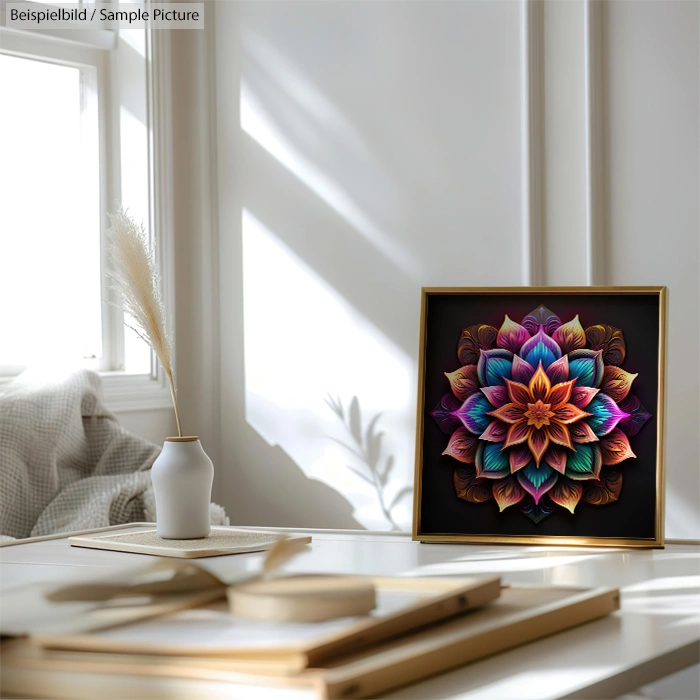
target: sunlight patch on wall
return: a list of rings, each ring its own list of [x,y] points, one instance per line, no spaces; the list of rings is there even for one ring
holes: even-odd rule
[[[406,488],[412,481],[413,447],[413,367],[410,358],[352,307],[249,212],[242,211],[246,420],[270,445],[280,445],[309,478],[319,479],[345,496],[355,508],[354,518],[370,529],[392,529],[392,523],[407,530],[411,519],[411,502]],[[343,420],[326,401],[329,396],[343,405]]]
[[[241,128],[269,153],[350,224],[383,255],[410,276],[416,277],[419,273],[419,268],[416,262],[363,212],[353,199],[327,175],[318,168],[286,139],[249,84],[242,79],[240,93],[240,120]]]

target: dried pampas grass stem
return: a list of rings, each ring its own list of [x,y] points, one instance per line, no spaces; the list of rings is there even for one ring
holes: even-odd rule
[[[265,576],[270,574],[296,555],[307,550],[308,539],[292,539],[283,535],[269,548],[263,564],[263,575]]]
[[[120,294],[122,307],[125,313],[132,317],[136,327],[126,324],[136,332],[154,351],[168,379],[177,422],[178,436],[182,436],[179,411],[172,362],[172,339],[167,325],[160,287],[160,277],[146,233],[142,225],[137,225],[124,209],[120,209],[116,214],[110,215],[111,226],[108,232],[110,260],[112,267],[106,274],[115,284],[113,288]]]

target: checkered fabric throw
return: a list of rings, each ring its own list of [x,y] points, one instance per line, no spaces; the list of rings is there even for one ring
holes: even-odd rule
[[[93,372],[79,370],[60,381],[38,383],[22,375],[3,387],[0,397],[0,534],[15,538],[24,538],[139,521],[153,518],[150,467],[160,451],[159,447],[124,430],[102,403],[100,376]]]

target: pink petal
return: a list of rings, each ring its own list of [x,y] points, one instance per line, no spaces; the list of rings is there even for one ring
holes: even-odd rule
[[[524,384],[528,384],[535,372],[535,368],[533,367],[527,362],[517,355],[513,356],[512,375],[513,380],[517,381]]]
[[[545,430],[533,430],[528,437],[528,445],[535,459],[537,465],[539,465],[550,443],[549,438]]]
[[[524,420],[519,423],[512,425],[509,430],[507,435],[505,444],[503,449],[522,443],[527,439],[530,432],[530,428]]]
[[[531,461],[532,457],[529,447],[525,444],[514,445],[510,450],[509,456],[511,471],[512,474],[526,466]]]
[[[514,353],[518,353],[524,342],[530,338],[530,333],[521,325],[513,321],[506,315],[503,323],[497,335],[497,345]]]
[[[599,389],[592,387],[579,386],[573,388],[570,403],[571,403],[580,408],[586,407],[599,391]]]
[[[524,472],[519,472],[516,476],[520,484],[526,491],[532,495],[536,504],[538,504],[544,494],[548,492],[555,484],[559,478],[559,474],[553,471],[548,478],[538,487],[535,487],[533,483],[528,479]]]
[[[505,386],[493,386],[491,387],[482,387],[481,390],[488,400],[494,407],[499,408],[509,402],[508,392]]]
[[[559,404],[566,404],[569,400],[572,392],[573,386],[576,380],[572,380],[557,384],[551,388],[547,401],[547,402],[555,406]]]
[[[544,459],[548,465],[557,471],[563,474],[566,467],[567,457],[567,453],[565,449],[555,444],[550,444],[549,448],[545,454]]]
[[[532,401],[528,387],[520,383],[505,379],[506,384],[510,398],[513,403],[525,406]]]
[[[449,456],[463,463],[474,463],[478,441],[466,428],[462,427],[455,431],[451,437],[445,451],[441,454]]]
[[[578,421],[590,415],[572,404],[568,403],[564,403],[553,407],[553,411],[558,422],[565,424],[571,424]]]
[[[558,384],[567,381],[569,377],[569,369],[568,356],[565,355],[553,363],[545,370],[552,384]]]
[[[548,435],[551,441],[565,447],[572,448],[571,436],[566,426],[556,422],[552,422],[547,428]]]
[[[568,426],[569,431],[574,442],[579,443],[584,443],[598,441],[598,438],[588,424],[584,421],[579,421]]]
[[[507,404],[487,414],[494,417],[495,417],[507,423],[513,424],[522,421],[524,411],[523,407],[512,403]]]
[[[600,440],[603,464],[606,465],[615,465],[627,459],[636,457],[632,450],[627,437],[620,429],[616,428]]]
[[[506,439],[506,435],[510,425],[498,420],[494,420],[489,425],[485,431],[480,435],[480,439],[495,442],[502,442]]]

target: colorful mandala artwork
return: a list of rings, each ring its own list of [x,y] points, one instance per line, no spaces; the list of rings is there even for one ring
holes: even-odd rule
[[[451,389],[430,414],[444,433],[450,436],[443,454],[456,460],[454,483],[458,498],[475,504],[494,499],[501,512],[515,506],[536,524],[560,507],[573,514],[581,501],[594,505],[611,504],[620,498],[623,482],[622,463],[635,457],[631,440],[651,416],[631,391],[636,375],[621,368],[627,354],[622,330],[600,323],[584,330],[577,315],[566,323],[542,304],[517,323],[506,314],[500,329],[487,325],[473,325],[463,330],[456,347],[460,368],[445,373]]]

